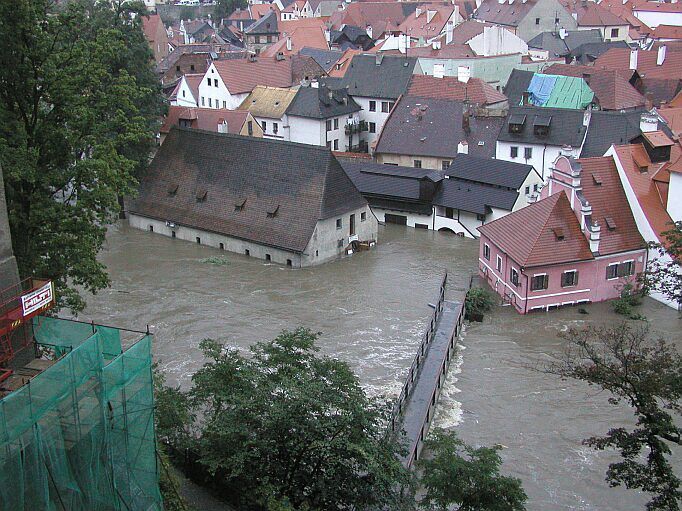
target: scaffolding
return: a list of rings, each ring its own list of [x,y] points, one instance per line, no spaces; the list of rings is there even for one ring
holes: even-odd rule
[[[53,510],[58,511],[159,510],[163,508],[159,489],[154,424],[151,349],[151,334],[136,332],[134,342],[124,350],[122,344],[122,329],[36,315],[32,320],[32,338],[37,359],[46,368],[0,399],[0,510]]]

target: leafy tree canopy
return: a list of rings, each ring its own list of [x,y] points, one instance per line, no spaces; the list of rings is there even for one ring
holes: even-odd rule
[[[217,0],[215,5],[214,16],[217,21],[219,21],[224,18],[227,18],[231,14],[238,8],[244,8],[248,5],[246,0]]]
[[[95,259],[103,243],[107,224],[114,220],[119,210],[119,197],[134,191],[135,177],[144,167],[154,142],[158,119],[164,107],[159,84],[154,72],[151,53],[141,29],[142,3],[76,0],[59,7],[51,0],[19,0],[15,2],[0,2],[0,114],[3,120],[0,126],[0,163],[3,167],[13,246],[22,278],[33,276],[51,278],[57,286],[59,304],[77,311],[84,307],[84,301],[76,290],[77,285],[93,293],[109,284],[105,268]]]
[[[650,510],[678,510],[682,495],[679,478],[675,475],[669,459],[679,453],[682,442],[682,429],[674,417],[681,415],[680,398],[682,394],[682,358],[672,345],[661,339],[649,338],[647,327],[634,327],[625,323],[616,327],[589,328],[581,330],[571,329],[564,335],[569,344],[562,360],[549,366],[547,370],[562,377],[581,380],[610,392],[609,402],[614,405],[622,403],[630,406],[636,418],[635,428],[615,427],[609,430],[605,436],[588,438],[584,443],[600,450],[617,449],[623,460],[609,465],[606,477],[611,486],[622,486],[647,492],[653,497],[646,507]]]
[[[444,511],[455,509],[462,511],[521,511],[525,509],[526,496],[519,479],[501,475],[499,471],[501,459],[498,453],[500,447],[486,447],[474,448],[467,445],[457,437],[455,433],[442,430],[433,430],[424,446],[432,455],[419,461],[419,467],[423,472],[420,482],[426,492],[420,506],[425,510]]]
[[[400,491],[409,486],[409,475],[397,458],[402,449],[396,439],[385,432],[389,408],[379,401],[366,396],[357,379],[347,364],[319,354],[315,341],[319,335],[303,328],[292,331],[284,331],[273,341],[256,344],[248,357],[213,340],[202,341],[201,347],[208,361],[192,378],[193,386],[187,394],[193,411],[188,414],[182,405],[171,415],[200,417],[191,423],[192,433],[186,441],[196,451],[218,487],[228,494],[239,495],[242,500],[239,504],[269,510],[389,509],[397,511],[410,504],[410,497],[402,498]],[[184,429],[171,421],[158,433],[173,436]],[[174,389],[162,399],[182,403],[180,390]]]

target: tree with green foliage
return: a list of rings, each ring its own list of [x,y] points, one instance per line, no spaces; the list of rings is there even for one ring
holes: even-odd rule
[[[53,0],[18,0],[14,2],[0,2],[0,117],[0,164],[3,168],[13,248],[22,278],[33,276],[53,279],[57,290],[58,304],[79,311],[86,305],[76,288],[94,292],[109,285],[106,269],[97,259],[108,225],[116,219],[120,208],[119,198],[135,191],[136,177],[145,166],[154,143],[159,117],[164,107],[159,84],[154,72],[152,55],[141,29],[142,3],[76,0],[57,5]]]
[[[653,258],[648,262],[644,277],[645,286],[650,291],[660,292],[667,299],[682,306],[682,221],[677,221],[667,231],[662,234],[665,241],[661,243],[650,243],[650,248],[658,252],[659,258]]]
[[[524,511],[527,498],[519,479],[501,475],[499,471],[502,460],[498,453],[501,447],[471,447],[458,438],[455,432],[435,429],[425,443],[425,449],[431,454],[419,462],[418,468],[423,472],[420,482],[426,492],[420,504],[424,510],[447,511],[455,506],[460,511]]]
[[[495,304],[495,298],[492,292],[482,287],[473,287],[467,291],[465,299],[465,304],[466,318],[472,320],[481,321],[484,313],[489,312]]]
[[[191,399],[193,413],[183,416],[197,418],[191,425],[196,436],[187,440],[211,476],[215,486],[228,495],[239,495],[237,505],[272,510],[294,510],[409,509],[414,501],[409,489],[411,477],[398,458],[402,448],[397,439],[386,431],[390,408],[380,400],[368,398],[347,363],[318,354],[317,334],[303,328],[293,331],[285,331],[272,341],[259,343],[252,347],[250,358],[213,340],[204,340],[200,345],[208,362],[192,377],[192,387],[186,395]],[[157,401],[160,407],[168,399],[178,403],[180,391],[176,389]],[[170,425],[159,432],[170,437],[184,429]],[[185,413],[182,406],[173,415],[178,418]]]
[[[217,0],[214,11],[214,16],[215,20],[219,21],[224,18],[227,18],[231,14],[238,8],[244,8],[248,5],[246,0]]]
[[[605,390],[612,394],[608,401],[613,405],[627,404],[632,410],[637,420],[634,428],[619,426],[610,429],[605,436],[595,436],[583,442],[599,450],[614,449],[620,452],[622,460],[611,464],[605,478],[611,486],[623,486],[649,493],[652,497],[647,506],[648,510],[678,510],[681,498],[680,480],[675,474],[670,462],[682,445],[682,429],[679,425],[680,401],[682,394],[682,358],[673,345],[660,338],[654,339],[650,337],[646,326],[637,327],[624,323],[616,327],[591,327],[581,330],[571,329],[563,335],[569,343],[561,360],[548,366],[546,370],[563,378],[577,379]]]

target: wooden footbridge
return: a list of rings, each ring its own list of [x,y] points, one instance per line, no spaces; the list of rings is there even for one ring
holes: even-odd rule
[[[394,407],[391,424],[393,430],[402,429],[407,440],[407,455],[401,459],[406,467],[411,468],[420,455],[424,441],[430,428],[443,384],[453,355],[455,351],[458,337],[461,331],[465,311],[464,306],[465,291],[459,301],[445,300],[445,294],[448,276],[446,272],[441,282],[437,301],[433,306],[434,310],[423,336],[422,340],[408,373],[400,395]]]

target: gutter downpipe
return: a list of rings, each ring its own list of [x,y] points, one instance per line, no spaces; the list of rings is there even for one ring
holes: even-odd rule
[[[524,301],[524,315],[527,314],[528,296],[527,297],[528,287],[528,276],[525,272],[525,268],[522,268],[521,270],[525,277],[526,283],[526,295]],[[543,155],[543,159],[544,161],[544,157]]]
[[[544,184],[545,178],[545,157],[547,145],[546,142],[543,146],[542,168],[542,177],[541,175]]]

